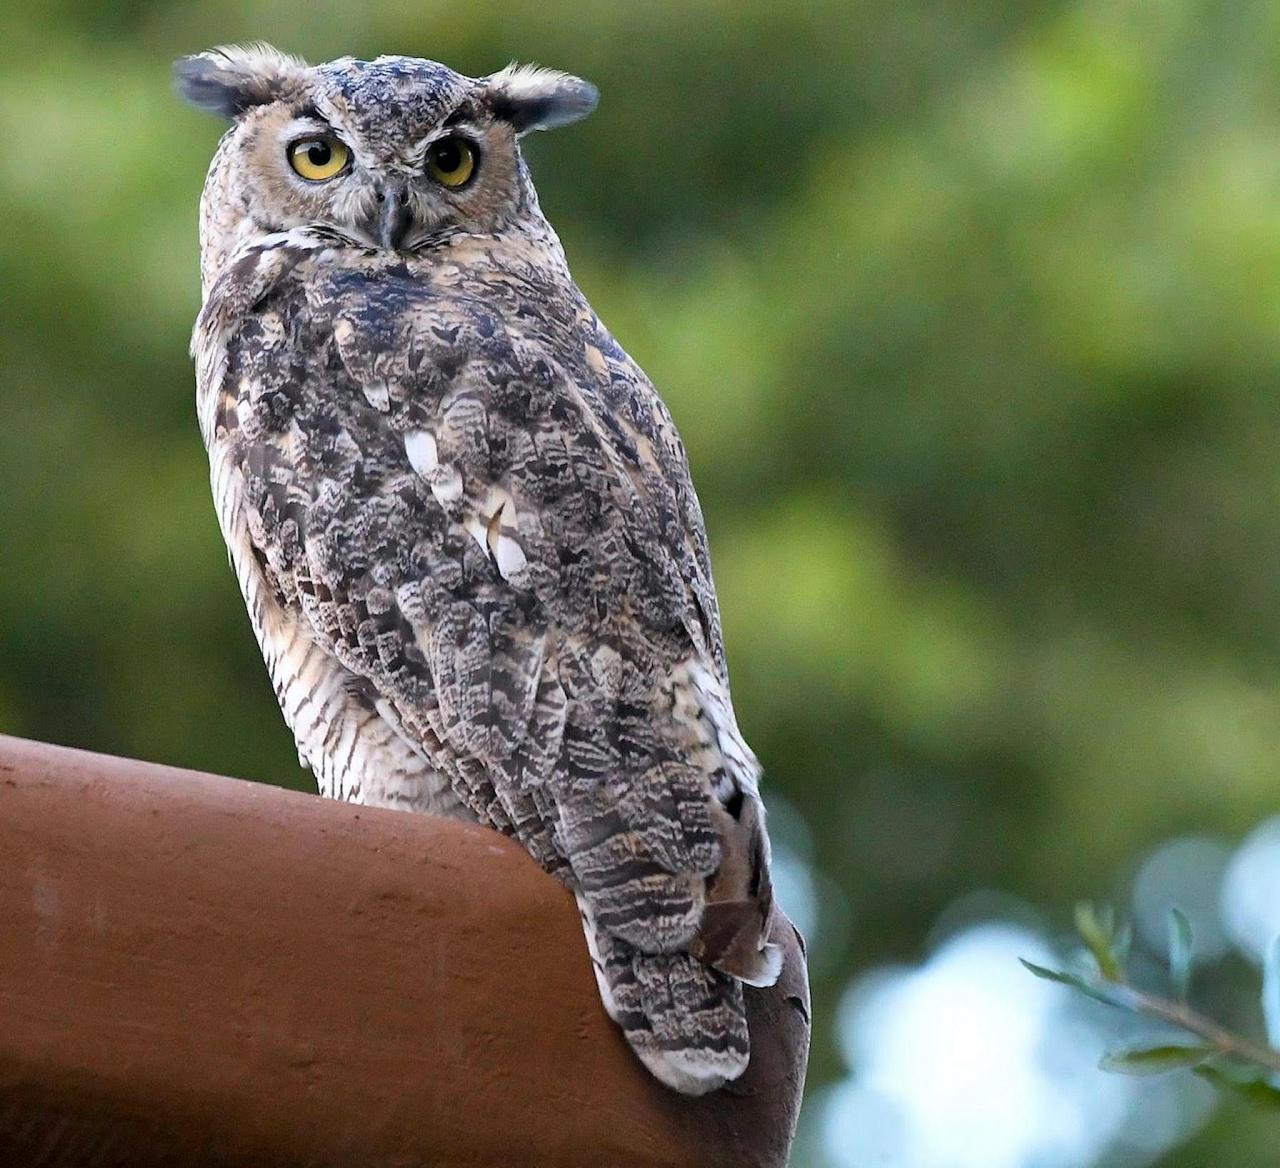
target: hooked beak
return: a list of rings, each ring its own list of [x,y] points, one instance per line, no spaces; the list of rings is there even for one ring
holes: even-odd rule
[[[414,220],[409,205],[409,196],[406,184],[389,182],[379,187],[376,196],[378,206],[376,214],[377,237],[381,246],[388,250],[399,250]]]

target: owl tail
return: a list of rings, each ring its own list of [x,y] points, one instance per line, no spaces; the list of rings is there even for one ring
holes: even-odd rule
[[[579,896],[579,907],[602,1003],[646,1068],[664,1084],[685,1094],[700,1095],[716,1089],[741,1075],[749,1060],[749,1042],[742,985],[738,980],[706,965],[687,952],[646,953],[596,926],[586,902]]]
[[[782,955],[780,947],[769,941],[774,905],[768,838],[764,826],[763,806],[757,797],[742,798],[735,817],[717,803],[712,805],[712,819],[720,835],[722,863],[708,885],[697,931],[688,948],[700,961],[747,984],[760,987],[774,985],[780,974]]]

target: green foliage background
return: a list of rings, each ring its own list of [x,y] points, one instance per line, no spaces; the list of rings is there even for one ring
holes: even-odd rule
[[[262,38],[312,58],[397,51],[437,57],[475,74],[517,58],[568,68],[598,82],[604,100],[582,126],[528,141],[535,178],[585,293],[663,392],[685,435],[711,534],[740,719],[778,791],[807,819],[827,901],[827,951],[816,972],[815,1087],[840,1074],[828,1012],[850,975],[878,961],[919,959],[936,915],[967,889],[995,886],[1058,912],[1078,896],[1108,894],[1152,843],[1191,827],[1236,836],[1280,806],[1280,404],[1280,8],[1258,0],[1226,5],[1173,0],[715,2],[600,3],[283,0],[29,0],[0,14],[0,417],[0,730],[306,788],[265,677],[215,526],[194,415],[186,339],[198,303],[195,203],[219,126],[174,102],[167,77],[172,57],[225,41]],[[1273,1163],[1277,1122],[1231,1105],[1168,1165]]]

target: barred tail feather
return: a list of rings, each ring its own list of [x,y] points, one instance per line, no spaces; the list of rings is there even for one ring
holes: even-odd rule
[[[762,988],[774,985],[780,976],[782,964],[782,951],[779,945],[767,941],[767,934],[761,931],[762,914],[759,900],[742,901],[720,901],[709,903],[704,912],[698,935],[691,944],[690,951],[702,962],[749,985]],[[767,930],[772,920],[772,911],[763,914],[763,925]]]
[[[644,1066],[660,1081],[683,1094],[701,1095],[714,1090],[743,1074],[749,1060],[749,1041],[742,986],[737,980],[707,966],[688,952],[646,953],[596,926],[582,897],[578,897],[583,926],[603,1004]]]
[[[751,986],[765,987],[775,984],[781,972],[782,948],[769,942],[774,905],[768,839],[764,825],[764,808],[753,792],[739,796],[736,818],[717,804],[713,816],[720,833],[723,860],[709,885],[697,933],[688,948],[702,962]]]

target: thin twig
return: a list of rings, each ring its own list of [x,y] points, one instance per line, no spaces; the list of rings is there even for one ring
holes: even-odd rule
[[[1130,995],[1133,1009],[1149,1017],[1169,1023],[1204,1040],[1220,1054],[1230,1056],[1280,1073],[1280,1051],[1260,1046],[1239,1036],[1181,1004],[1159,996],[1136,990],[1121,982]]]

